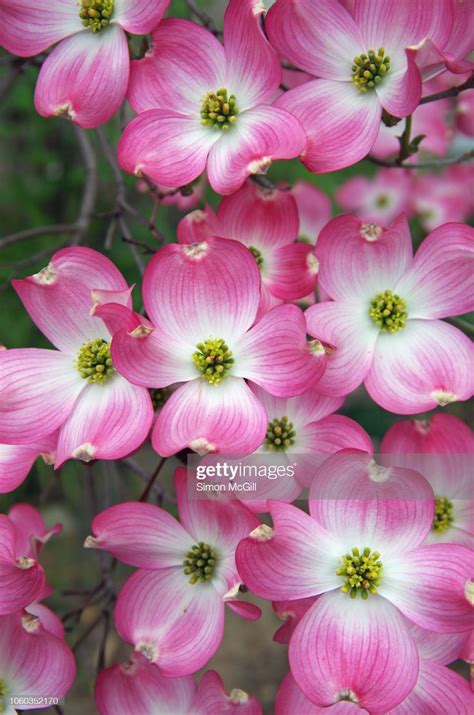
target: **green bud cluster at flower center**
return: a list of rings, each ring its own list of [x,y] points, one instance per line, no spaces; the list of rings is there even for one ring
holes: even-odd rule
[[[6,707],[5,703],[4,698],[8,693],[5,681],[2,679],[0,679],[0,713],[2,713],[6,711]]]
[[[380,554],[377,552],[371,552],[371,548],[366,547],[361,554],[358,548],[354,547],[352,553],[348,553],[341,558],[341,565],[336,571],[336,575],[344,577],[344,584],[341,589],[344,593],[348,593],[353,600],[359,594],[365,601],[368,597],[369,593],[373,594],[377,593],[377,586],[379,586],[383,571],[383,566],[380,560]]]
[[[296,434],[293,428],[293,423],[289,421],[288,416],[284,416],[280,419],[276,418],[271,422],[268,423],[267,434],[265,438],[265,446],[271,451],[283,451],[294,444]]]
[[[254,256],[256,260],[256,262],[259,268],[261,268],[263,264],[263,258],[262,254],[260,250],[253,246],[249,246],[249,250]]]
[[[223,339],[216,339],[210,338],[203,343],[197,343],[197,350],[193,355],[193,361],[196,367],[208,382],[215,385],[219,384],[228,373],[234,362],[231,351]]]
[[[155,411],[161,408],[165,403],[171,394],[170,388],[157,388],[149,390],[152,401],[153,407]]]
[[[384,208],[388,206],[390,202],[390,197],[386,194],[379,194],[375,201],[376,206],[379,208]]]
[[[101,31],[109,24],[114,8],[114,0],[81,0],[79,15],[81,19],[82,25],[96,33]]]
[[[194,585],[199,581],[207,581],[213,578],[218,557],[216,552],[209,544],[202,542],[198,544],[193,545],[190,551],[186,553],[186,557],[183,563],[184,573],[190,576],[189,582]]]
[[[368,55],[364,53],[358,56],[354,57],[352,68],[352,80],[358,90],[364,93],[373,88],[381,82],[383,78],[390,69],[390,57],[385,54],[385,48],[379,48],[378,53],[371,49],[368,51]]]
[[[239,111],[236,104],[236,99],[234,95],[228,96],[228,92],[226,88],[222,88],[214,92],[207,92],[201,106],[201,119],[204,126],[216,127],[227,131],[236,122]]]
[[[110,353],[110,344],[99,338],[84,344],[79,351],[77,359],[77,368],[81,377],[92,383],[104,383],[114,371]]]
[[[435,504],[435,510],[432,528],[436,533],[442,533],[449,529],[454,520],[454,515],[453,504],[448,498],[442,497],[436,497]]]
[[[369,315],[375,323],[379,329],[385,332],[394,333],[405,327],[408,315],[406,309],[406,302],[398,295],[389,290],[377,294],[371,301]]]

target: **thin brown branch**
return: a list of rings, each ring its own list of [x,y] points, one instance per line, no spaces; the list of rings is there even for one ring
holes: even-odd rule
[[[410,169],[441,169],[448,166],[464,163],[474,158],[474,151],[470,151],[459,156],[449,158],[416,163],[398,163],[395,161],[380,159],[370,155],[365,158],[372,163],[384,167]]]
[[[50,258],[52,252],[52,248],[50,245],[48,248],[29,256],[25,259],[20,260],[15,262],[14,267],[14,271],[12,275],[11,273],[11,278],[15,277],[15,275],[18,275],[18,271],[25,267],[35,263],[40,260],[46,260]],[[0,292],[4,291],[10,287],[10,278],[5,282],[0,285]],[[6,264],[0,263],[0,268],[4,268]],[[55,249],[59,248],[56,245]],[[9,268],[8,264],[6,267]]]
[[[105,617],[106,611],[102,611],[99,615],[89,626],[77,639],[71,647],[72,652],[75,653],[79,647],[89,636],[95,629],[103,618]]]
[[[211,32],[216,35],[220,34],[216,27],[212,18],[204,11],[200,8],[198,6],[194,0],[185,0],[187,6],[191,16],[193,16],[201,22],[203,26],[207,28]]]
[[[112,572],[115,565],[115,559],[111,560],[110,555],[105,552],[101,549],[98,549],[97,553],[100,565],[101,581],[104,585],[105,591],[108,599],[115,600],[116,596],[116,592],[114,584],[111,577]],[[99,512],[99,505],[96,491],[95,474],[95,467],[94,463],[89,463],[85,465],[86,483],[88,490],[91,513],[92,518]]]
[[[128,244],[141,248],[144,254],[150,255],[155,253],[154,249],[144,242],[133,239],[123,236],[122,237],[122,241]]]
[[[86,131],[74,125],[74,129],[81,153],[85,174],[84,186],[81,204],[76,225],[76,229],[71,244],[76,245],[82,242],[87,232],[94,209],[97,195],[98,183],[97,164],[95,154]]]
[[[129,244],[129,248],[136,265],[141,275],[144,274],[145,267],[142,259],[133,243],[134,239],[123,215],[124,203],[126,203],[126,189],[122,174],[116,162],[114,153],[105,135],[101,129],[97,129],[96,131],[103,154],[112,171],[115,180],[117,193],[114,214],[116,218],[117,224],[121,232],[123,240]]]
[[[102,129],[97,129],[96,131],[103,154],[112,171],[116,186],[116,200],[113,215],[122,235],[122,239],[129,245],[129,249],[140,273],[143,275],[145,266],[141,257],[137,249],[135,241],[125,218],[124,213],[128,214],[147,228],[157,240],[164,241],[164,235],[133,207],[128,203],[126,193],[126,188],[122,173],[117,165],[115,155]],[[106,246],[107,248],[107,241],[110,245],[110,228],[106,238]]]
[[[167,197],[171,197],[181,192],[184,187],[177,187],[165,192],[160,191],[155,183],[147,175],[143,174],[141,176],[142,180],[146,183],[154,200],[160,201]]]
[[[104,626],[99,648],[98,656],[97,661],[97,676],[105,668],[106,664],[105,653],[107,640],[109,631],[110,621],[110,613],[107,608],[104,612]]]
[[[416,148],[412,150],[411,143],[412,115],[408,115],[405,120],[405,128],[403,133],[400,139],[400,147],[399,154],[396,160],[396,163],[401,166],[405,160],[411,156],[417,149]]]
[[[266,175],[260,174],[253,174],[248,178],[258,185],[265,189],[272,190],[284,191],[288,191],[292,188],[290,184],[276,184],[270,179]]]
[[[420,104],[424,104],[436,101],[447,98],[456,97],[462,92],[466,90],[474,88],[474,73],[472,73],[468,80],[464,83],[458,86],[450,88],[446,90],[424,97],[420,100]]]
[[[117,220],[122,236],[122,240],[128,244],[130,252],[141,275],[143,276],[145,270],[145,266],[143,261],[138,251],[134,240],[127,223],[124,218],[122,214],[120,213],[117,218]]]
[[[33,238],[41,237],[46,235],[69,234],[73,233],[78,230],[77,224],[56,224],[54,225],[44,226],[25,230],[0,238],[0,249],[21,241]]]
[[[166,457],[162,457],[155,470],[148,482],[144,490],[139,498],[139,502],[146,502],[152,489],[153,489],[155,482],[161,471],[167,459]]]
[[[126,190],[122,174],[117,164],[113,150],[108,141],[102,129],[97,127],[96,132],[104,156],[112,171],[115,180],[118,200],[121,204],[125,199]]]
[[[117,224],[116,224],[115,216],[109,224],[104,242],[104,247],[105,251],[110,251],[112,247],[113,240],[115,235]]]
[[[120,462],[131,469],[136,474],[142,478],[148,484],[150,481],[150,474],[134,460],[130,458],[123,458]],[[176,499],[167,493],[155,482],[152,486],[152,490],[156,495],[160,501],[162,501],[173,504],[176,504]]]
[[[154,238],[161,242],[165,242],[165,237],[157,227],[151,221],[146,219],[139,211],[125,200],[121,203],[121,208],[139,223],[140,223],[150,231]]]

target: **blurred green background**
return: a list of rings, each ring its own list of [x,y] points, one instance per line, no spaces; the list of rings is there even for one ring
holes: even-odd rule
[[[46,120],[36,115],[32,101],[38,67],[29,65],[20,70],[11,89],[3,98],[0,109],[0,239],[13,233],[46,225],[75,222],[78,213],[84,185],[84,166],[73,126],[62,119]],[[82,596],[64,596],[64,590],[93,588],[100,579],[98,555],[82,549],[94,511],[118,502],[138,498],[144,487],[144,481],[124,464],[101,463],[91,467],[69,462],[56,474],[39,459],[29,477],[14,493],[0,496],[0,513],[6,512],[13,503],[25,501],[40,507],[48,523],[59,521],[64,524],[64,532],[46,547],[43,560],[55,592],[50,602],[60,615],[81,606]],[[255,624],[243,621],[228,612],[225,643],[210,665],[221,672],[228,688],[239,687],[259,697],[269,713],[279,681],[286,669],[285,648],[270,642],[278,622],[266,603],[263,621]],[[59,234],[27,239],[0,249],[0,342],[9,348],[30,346],[48,347],[47,342],[32,323],[9,283],[13,277],[24,277],[38,271],[47,264],[52,253],[67,244],[68,236]],[[85,243],[102,251],[115,206],[116,186],[111,169],[101,153],[96,133],[91,129],[87,133],[97,156],[99,180],[98,198]],[[97,665],[97,652],[103,629],[101,624],[76,651],[80,672],[72,693],[68,696],[65,711],[69,715],[94,712],[91,692]],[[333,174],[312,176],[297,161],[280,163],[270,168],[269,178],[292,183],[299,178],[308,180],[332,197],[337,187],[356,174],[373,175],[376,167],[367,162]],[[348,398],[342,411],[358,421],[377,442],[397,417],[373,404],[361,388]],[[108,253],[130,283],[137,283],[134,295],[135,310],[141,308],[140,275],[130,249],[117,230]],[[182,215],[175,207],[160,206],[156,215],[156,225],[169,242],[175,240],[177,224]],[[146,220],[152,215],[153,203],[149,195],[136,191],[136,178],[124,176],[129,201]],[[100,613],[100,607],[94,605],[85,610],[68,639],[73,644]],[[132,219],[127,219],[134,239],[156,249],[159,245],[147,227]],[[106,645],[107,665],[128,653],[128,647],[122,647],[111,627]],[[147,445],[134,459],[145,470],[151,474],[160,459]],[[114,147],[120,134],[120,125],[128,116],[114,118],[103,130]],[[468,403],[450,405],[444,409],[468,421],[473,419]],[[159,481],[168,489],[173,466],[171,459]],[[9,69],[8,56],[0,53],[0,82]],[[119,566],[113,574],[118,584],[129,571]],[[422,239],[422,232],[416,221],[412,226],[415,243]],[[214,207],[219,199],[208,189],[207,199]],[[183,2],[173,6],[174,15],[183,10]],[[142,259],[146,262],[149,256],[143,252]]]

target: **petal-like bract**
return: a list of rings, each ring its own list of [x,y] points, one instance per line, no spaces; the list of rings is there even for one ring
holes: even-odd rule
[[[93,32],[82,32],[65,39],[55,47],[42,66],[35,91],[35,108],[44,117],[65,116],[84,128],[97,127],[110,119],[118,110],[124,101],[129,77],[129,60],[127,40],[124,31],[117,25],[111,25],[100,32],[98,37]]]

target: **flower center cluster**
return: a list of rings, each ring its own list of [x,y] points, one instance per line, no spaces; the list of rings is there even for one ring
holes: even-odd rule
[[[377,593],[377,587],[380,583],[383,572],[383,566],[380,560],[380,554],[377,552],[371,552],[370,548],[366,547],[361,554],[358,548],[354,546],[352,553],[348,553],[341,558],[341,565],[336,571],[336,575],[344,577],[344,584],[341,589],[344,593],[348,593],[353,600],[359,594],[365,601],[368,597],[369,593],[373,594]]]
[[[354,57],[352,68],[352,80],[358,90],[364,93],[373,88],[380,83],[385,75],[390,69],[390,57],[385,54],[385,48],[379,48],[378,53],[371,49],[368,51],[368,55],[364,53],[358,56]]]
[[[294,444],[296,434],[293,428],[293,423],[289,421],[288,416],[284,416],[280,419],[276,418],[271,422],[268,423],[267,434],[265,438],[265,446],[272,451],[283,451]]]
[[[81,0],[79,14],[83,26],[87,27],[95,33],[102,31],[109,23],[114,9],[114,0]]]
[[[406,302],[398,295],[389,290],[377,294],[371,301],[369,315],[380,330],[385,332],[394,333],[405,327],[408,315],[406,309]]]
[[[254,256],[256,260],[256,262],[259,268],[261,268],[264,262],[262,254],[259,249],[253,246],[249,246],[249,250]]]
[[[236,104],[236,99],[234,95],[228,96],[228,91],[225,87],[213,92],[208,92],[205,96],[201,108],[201,119],[204,126],[216,127],[227,131],[236,122],[239,111]]]
[[[378,208],[384,208],[388,206],[390,202],[390,197],[386,194],[379,194],[376,199],[375,203]]]
[[[193,355],[193,361],[196,367],[203,376],[211,384],[217,385],[226,377],[234,362],[233,354],[223,339],[217,339],[209,338],[203,343],[197,343],[197,350]]]
[[[161,408],[165,403],[171,394],[171,390],[167,387],[168,388],[157,388],[149,390],[152,401],[153,407],[155,411]]]
[[[218,557],[216,552],[208,543],[201,542],[192,546],[190,551],[186,553],[186,557],[183,562],[184,572],[186,575],[190,575],[189,583],[195,584],[199,581],[208,581],[213,577]]]
[[[448,498],[442,497],[437,497],[435,501],[435,512],[432,527],[433,530],[438,533],[442,533],[449,529],[454,520],[454,515],[453,504]]]
[[[92,383],[104,383],[114,371],[110,354],[110,344],[99,338],[84,344],[79,351],[77,359],[77,368],[81,377]]]

